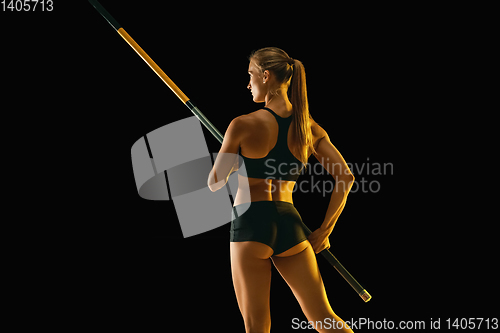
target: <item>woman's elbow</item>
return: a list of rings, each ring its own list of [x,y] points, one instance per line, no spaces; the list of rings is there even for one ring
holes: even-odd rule
[[[351,173],[350,173],[349,177],[349,181],[352,183],[354,183],[355,179],[354,175]]]
[[[207,184],[210,190],[213,192],[217,191],[225,185],[225,181],[223,180],[218,181],[218,182],[210,175],[208,179]]]
[[[208,186],[211,191],[214,192],[218,190],[217,186],[216,188],[216,183],[214,181],[211,177],[209,177],[207,183]]]
[[[349,192],[354,182],[355,178],[351,173],[346,174],[348,175],[343,175],[335,177],[337,191],[348,192]]]
[[[212,170],[209,174],[207,181],[207,185],[212,192],[214,192],[218,189],[215,186],[216,182],[214,172],[214,170]]]
[[[219,182],[212,184],[209,183],[208,185],[209,189],[213,192],[215,192],[221,188],[225,185],[225,182],[223,181],[219,181]]]

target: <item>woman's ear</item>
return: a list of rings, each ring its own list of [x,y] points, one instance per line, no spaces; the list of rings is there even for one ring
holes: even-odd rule
[[[271,73],[267,70],[266,69],[263,73],[263,83],[265,83],[269,80],[270,74]]]

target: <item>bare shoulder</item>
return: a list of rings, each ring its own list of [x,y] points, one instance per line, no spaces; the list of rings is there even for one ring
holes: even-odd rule
[[[233,119],[229,125],[226,134],[232,134],[233,136],[237,136],[241,139],[245,139],[249,135],[261,129],[265,121],[263,118],[263,113],[256,111],[251,113],[238,116]]]
[[[248,122],[257,124],[260,123],[270,120],[274,119],[274,117],[267,111],[263,109],[260,109],[243,116]]]
[[[258,110],[251,113],[239,116],[233,119],[232,123],[240,130],[247,131],[252,131],[257,130],[262,127],[265,123],[269,121],[270,118],[268,118],[269,114],[266,110]]]
[[[317,122],[312,119],[311,120],[311,130],[313,138],[314,146],[316,149],[321,139],[325,138],[329,140],[329,137],[327,133]]]
[[[229,128],[236,129],[238,130],[242,128],[246,124],[247,120],[246,115],[240,115],[242,116],[235,117],[231,122],[229,126]]]
[[[245,123],[249,124],[256,121],[263,120],[263,116],[267,113],[265,110],[259,110],[246,114],[240,115],[232,120],[241,123]]]

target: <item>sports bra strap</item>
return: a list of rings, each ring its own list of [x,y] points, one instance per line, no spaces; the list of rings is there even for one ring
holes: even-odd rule
[[[292,119],[292,117],[290,116],[285,118],[280,116],[273,111],[272,109],[265,107],[261,108],[264,109],[268,111],[278,120],[287,120],[287,121]]]
[[[297,166],[303,165],[290,151],[288,147],[287,139],[289,128],[293,118],[292,116],[285,118],[278,115],[272,110],[270,108],[264,107],[263,109],[267,110],[275,117],[278,124],[278,136],[276,144],[265,157],[256,159],[250,158],[241,155],[245,163],[246,173],[242,175],[249,177],[265,179],[268,178],[296,181],[300,173],[301,166],[297,171]],[[275,173],[279,170],[278,174]],[[238,152],[241,154],[241,150]]]
[[[268,111],[276,117],[278,117],[278,116],[272,109],[265,107],[261,108]]]

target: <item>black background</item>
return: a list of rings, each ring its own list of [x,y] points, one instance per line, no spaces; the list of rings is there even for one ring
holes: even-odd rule
[[[458,26],[450,25],[443,13],[423,13],[403,8],[341,8],[291,4],[276,8],[264,3],[235,4],[232,8],[207,2],[203,4],[185,2],[160,5],[158,1],[104,1],[100,2],[223,134],[233,117],[257,110],[248,90],[247,59],[252,50],[277,45],[305,65],[311,115],[326,131],[347,162],[354,164],[392,163],[393,174],[374,175],[353,170],[357,181],[378,182],[380,190],[376,193],[353,192],[330,238],[332,252],[374,298],[366,305],[332,267],[319,255],[318,261],[333,310],[344,320],[363,318],[374,320],[425,320],[442,318],[442,328],[447,317],[486,317],[494,315],[487,302],[494,294],[491,246],[481,228],[466,216],[450,213],[467,204],[467,190],[450,204],[450,189],[438,186],[444,177],[442,163],[448,157],[447,134],[441,119],[450,81],[454,81],[455,53],[460,47],[456,41],[464,35]],[[80,277],[94,296],[95,316],[111,319],[110,326],[170,328],[182,324],[188,333],[200,327],[225,332],[242,332],[244,328],[233,291],[229,261],[228,224],[201,235],[183,239],[172,202],[145,201],[138,196],[131,165],[130,150],[136,140],[159,127],[190,116],[190,112],[86,0],[68,5],[56,0],[54,13],[4,13],[3,31],[7,31],[4,69],[14,68],[15,74],[7,78],[22,119],[29,116],[30,124],[38,124],[36,152],[43,156],[42,166],[58,176],[42,177],[36,191],[56,187],[59,194],[39,199],[48,203],[45,210],[72,221],[61,230],[64,240],[84,235],[87,240],[77,246],[80,256],[71,263],[85,267]],[[291,332],[292,318],[306,319],[285,282],[273,268],[271,299],[273,332]],[[313,230],[320,225],[330,199],[319,194],[296,193],[293,199],[306,224]],[[217,152],[220,144],[204,129],[209,152]],[[19,93],[31,89],[31,98]]]

